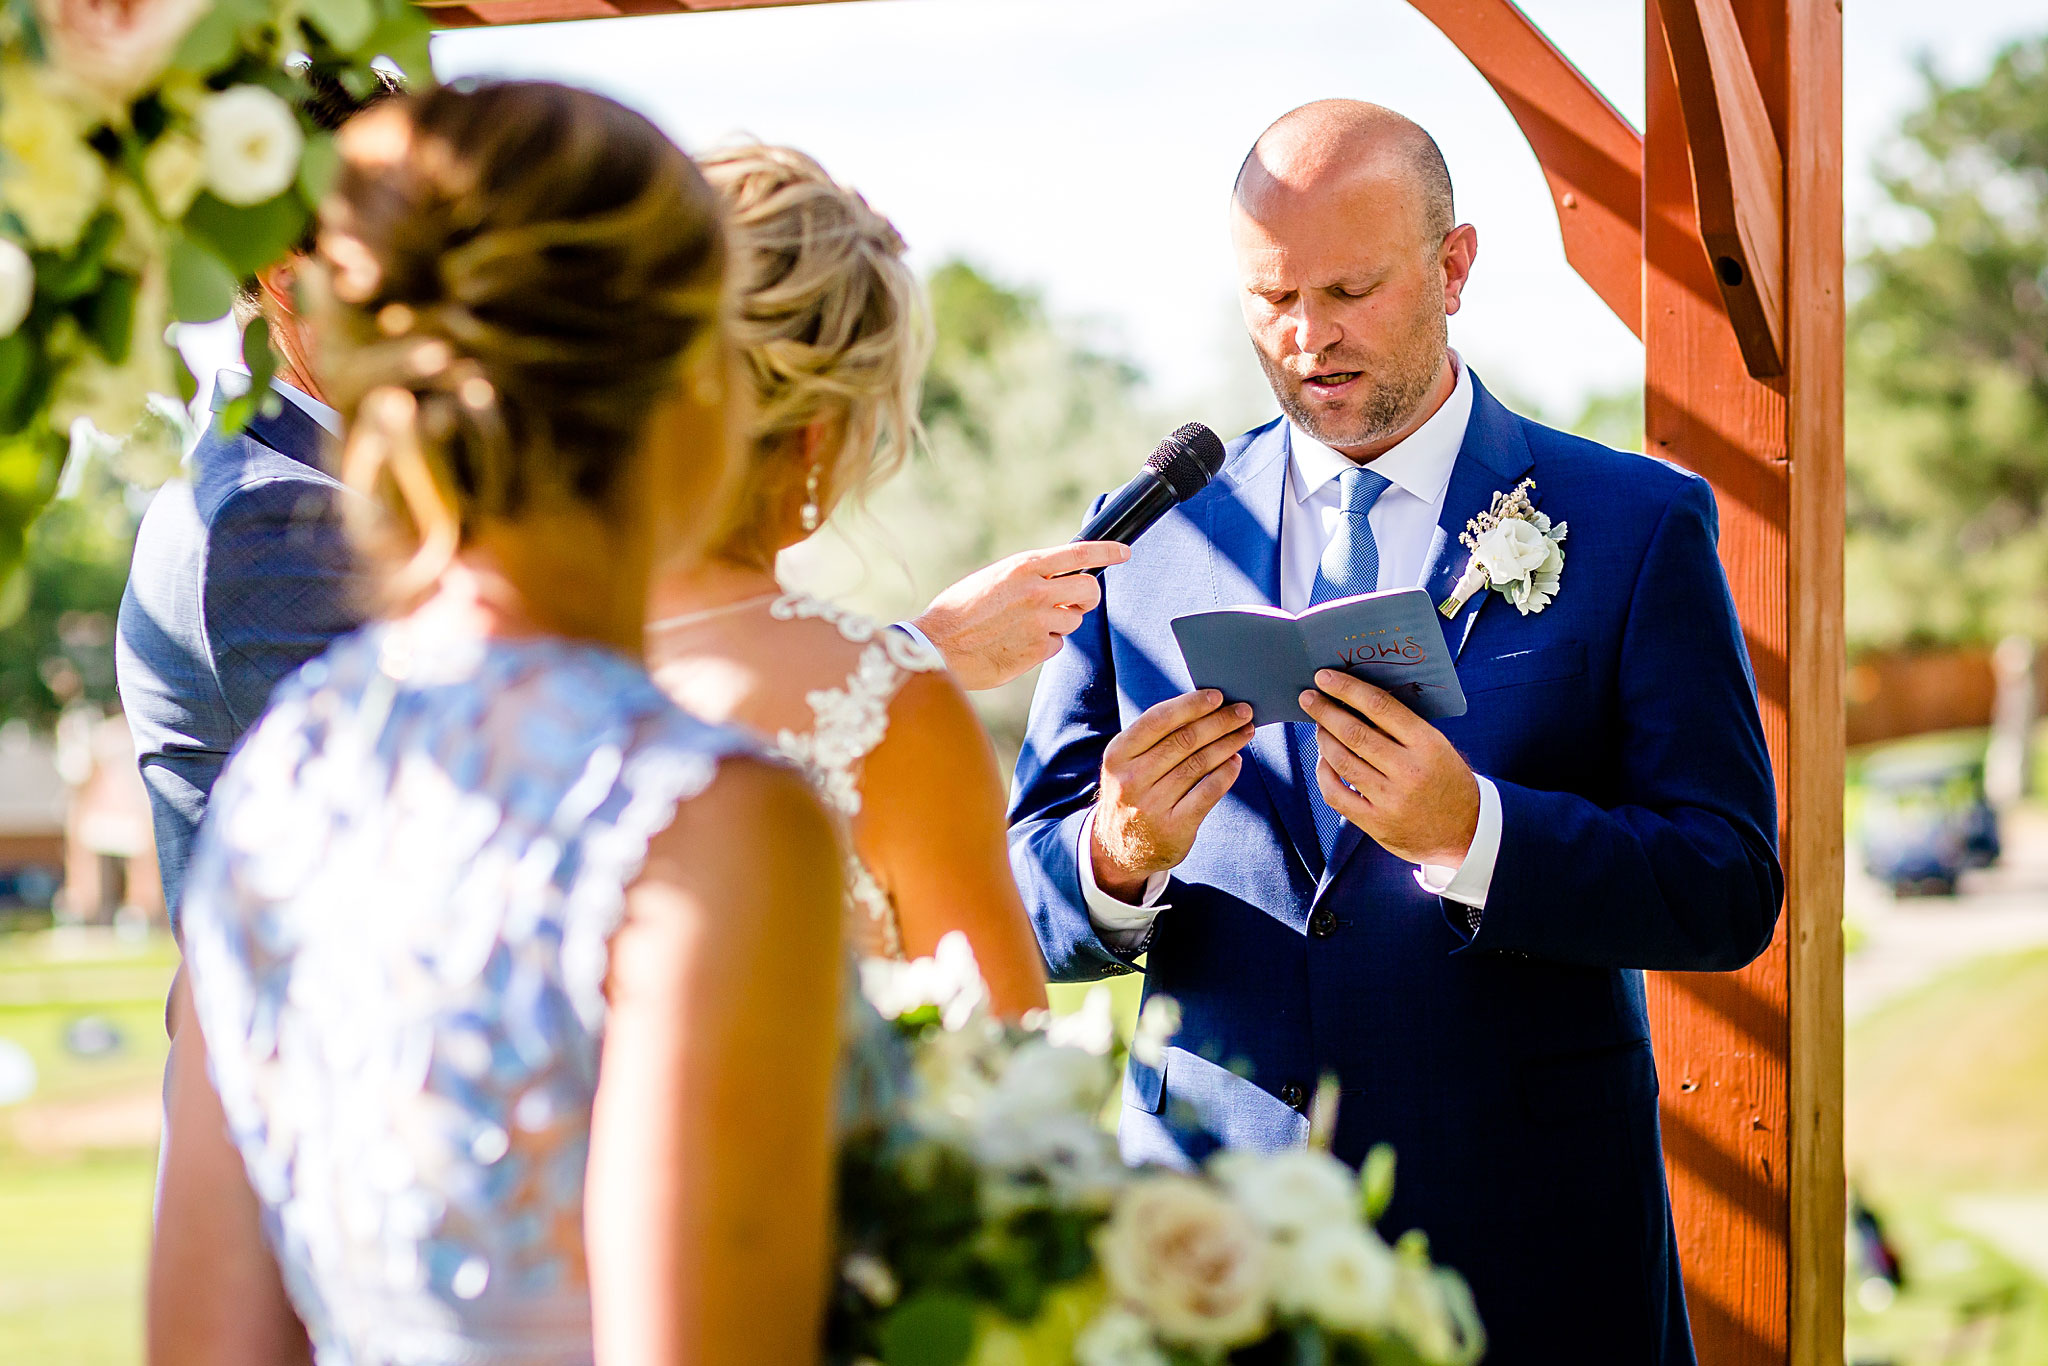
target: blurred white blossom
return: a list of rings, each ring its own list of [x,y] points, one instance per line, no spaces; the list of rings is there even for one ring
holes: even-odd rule
[[[207,186],[221,201],[238,206],[254,205],[274,198],[295,182],[304,137],[297,117],[281,97],[257,85],[235,85],[209,98],[198,108],[197,123]]]

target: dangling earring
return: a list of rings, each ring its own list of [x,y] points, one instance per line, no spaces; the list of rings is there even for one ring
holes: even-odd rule
[[[819,498],[820,467],[814,462],[809,469],[805,483],[806,501],[801,509],[800,518],[802,529],[807,533],[816,531],[822,520]]]

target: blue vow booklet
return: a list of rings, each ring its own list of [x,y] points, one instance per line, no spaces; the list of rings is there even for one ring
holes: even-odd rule
[[[1456,717],[1466,712],[1466,702],[1433,602],[1422,588],[1403,588],[1330,600],[1297,615],[1269,606],[1232,607],[1178,617],[1170,622],[1195,687],[1219,689],[1228,702],[1250,702],[1255,725],[1311,720],[1299,707],[1299,693],[1314,688],[1315,673],[1322,668],[1340,669],[1384,689],[1425,719]]]

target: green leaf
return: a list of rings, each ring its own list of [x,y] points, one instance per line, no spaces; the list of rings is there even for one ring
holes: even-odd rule
[[[371,0],[303,0],[303,14],[314,24],[333,47],[343,53],[355,55],[376,29],[378,16]]]
[[[26,387],[33,368],[34,354],[30,340],[19,331],[0,339],[0,430],[7,430],[6,415],[11,412]]]
[[[362,50],[374,57],[383,57],[397,65],[412,89],[423,89],[434,84],[429,47],[432,28],[423,11],[402,0],[385,0],[383,20]]]
[[[1395,1153],[1391,1146],[1383,1143],[1374,1146],[1367,1155],[1361,1171],[1361,1189],[1364,1214],[1369,1222],[1377,1224],[1391,1201],[1394,1187],[1395,1167]]]
[[[888,1366],[960,1366],[971,1354],[974,1338],[974,1302],[965,1295],[943,1291],[924,1291],[910,1297],[897,1306],[881,1324],[878,1336],[882,1360]]]
[[[105,253],[119,235],[119,221],[113,214],[103,212],[90,223],[71,253],[62,257],[38,253],[36,260],[36,293],[43,300],[65,303],[81,298],[98,288],[103,275]]]
[[[250,321],[243,335],[243,360],[251,376],[250,392],[258,397],[268,394],[270,382],[276,371],[278,358],[271,342],[268,321],[260,315]]]
[[[209,74],[228,64],[239,54],[241,18],[238,6],[227,4],[211,5],[182,41],[170,64],[178,69],[202,75]]]
[[[331,186],[339,168],[340,160],[331,135],[319,134],[308,137],[302,154],[297,180],[298,192],[309,207],[316,208]]]
[[[212,321],[226,314],[232,308],[237,286],[236,278],[218,256],[183,233],[175,233],[168,244],[167,261],[173,316],[179,322],[199,323]]]
[[[182,354],[172,347],[174,372],[181,400],[188,408],[196,398],[198,390],[197,380]]]
[[[307,209],[295,193],[288,191],[262,203],[246,207],[231,206],[209,193],[202,193],[184,216],[182,226],[190,236],[213,251],[238,278],[248,278],[285,257],[297,247],[308,223]]]
[[[139,280],[135,276],[124,273],[108,273],[92,301],[89,320],[89,330],[96,344],[109,363],[116,366],[124,364],[132,347]]]

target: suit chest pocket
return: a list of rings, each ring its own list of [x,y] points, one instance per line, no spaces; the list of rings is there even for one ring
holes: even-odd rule
[[[1582,677],[1586,671],[1586,650],[1582,641],[1568,641],[1526,650],[1504,652],[1478,661],[1461,670],[1461,684],[1467,695],[1542,682],[1569,680]]]

